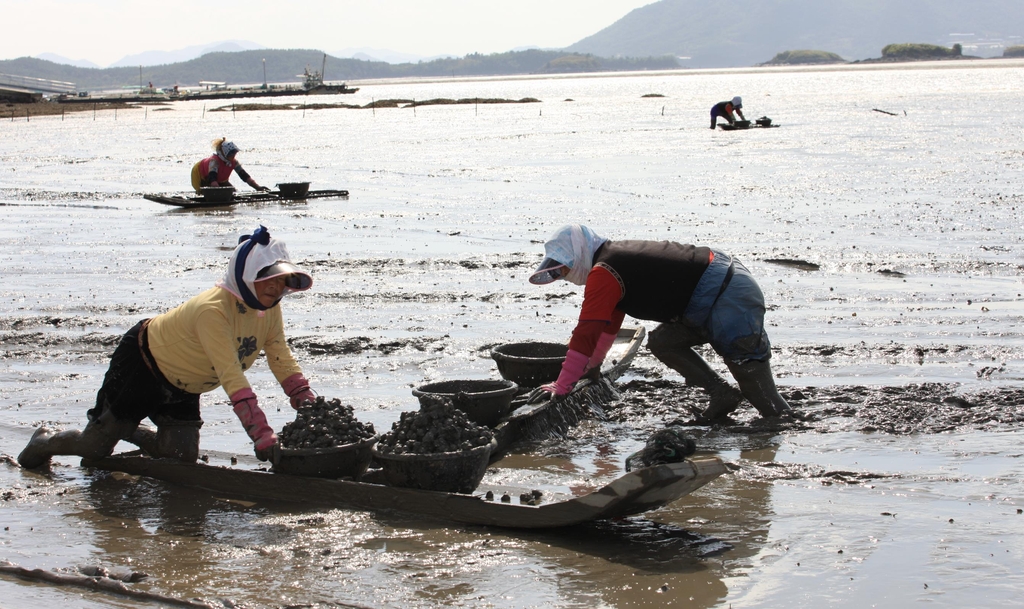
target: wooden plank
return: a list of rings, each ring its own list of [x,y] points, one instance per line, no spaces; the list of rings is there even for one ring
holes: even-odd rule
[[[594,492],[574,498],[534,506],[484,500],[482,488],[474,495],[417,490],[361,482],[292,476],[260,471],[199,464],[187,464],[167,459],[153,459],[137,456],[116,456],[97,460],[83,459],[82,466],[149,477],[184,486],[197,488],[240,498],[304,503],[373,511],[397,511],[468,524],[497,526],[511,528],[548,528],[574,525],[593,520],[638,514],[666,505],[694,491],[727,471],[723,461],[713,457],[692,459],[677,463],[656,466],[627,473]]]

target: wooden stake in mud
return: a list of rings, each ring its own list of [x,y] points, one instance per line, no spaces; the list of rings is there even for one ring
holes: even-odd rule
[[[202,114],[202,118],[205,118],[206,106],[204,103]]]
[[[97,104],[98,103],[94,102],[94,122],[96,119],[96,114]]]
[[[372,114],[375,118],[375,98],[371,97],[371,104]]]

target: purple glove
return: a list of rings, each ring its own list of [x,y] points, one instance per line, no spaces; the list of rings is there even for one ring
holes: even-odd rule
[[[297,410],[302,406],[308,402],[316,402],[316,397],[302,373],[296,373],[285,379],[281,384],[283,389],[290,399],[291,406]]]
[[[546,384],[534,390],[528,397],[528,403],[534,403],[539,401],[548,394],[552,396],[563,396],[568,394],[572,389],[574,385],[583,375],[589,360],[587,356],[570,348],[567,353],[558,378],[555,382]]]
[[[616,338],[618,334],[609,334],[601,332],[594,351],[590,357],[587,366],[588,371],[595,368],[599,369]]]
[[[234,412],[241,422],[247,433],[252,440],[258,454],[278,443],[278,438],[268,423],[265,415],[258,405],[257,398],[250,388],[245,388],[237,391],[230,396]]]

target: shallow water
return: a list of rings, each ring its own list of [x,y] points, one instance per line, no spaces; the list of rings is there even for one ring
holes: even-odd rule
[[[316,277],[314,289],[283,303],[292,347],[318,392],[354,405],[357,415],[383,431],[416,403],[410,388],[430,381],[497,376],[488,346],[508,341],[568,339],[582,294],[567,283],[539,288],[525,282],[550,231],[565,222],[583,222],[611,238],[671,239],[718,246],[746,263],[765,291],[776,372],[784,392],[809,418],[768,428],[741,411],[734,426],[693,429],[699,448],[739,467],[684,500],[641,518],[544,533],[457,526],[399,515],[237,502],[153,482],[89,472],[60,457],[50,478],[0,463],[4,502],[0,557],[27,567],[73,570],[82,564],[147,572],[138,588],[182,598],[226,599],[246,605],[495,606],[867,606],[1013,604],[1020,595],[1022,470],[1019,434],[1024,380],[1021,217],[1024,213],[1024,118],[1012,111],[1024,82],[1024,61],[876,69],[695,72],[606,77],[368,84],[346,103],[396,98],[535,97],[542,103],[396,109],[214,112],[210,102],[0,122],[0,261],[10,272],[0,291],[0,452],[14,456],[39,424],[80,427],[119,335],[140,319],[170,308],[218,280],[236,236],[264,223]],[[565,441],[544,442],[500,463],[490,481],[563,490],[591,488],[620,474],[626,457],[665,421],[688,416],[705,399],[647,354],[639,357],[607,422],[587,422]],[[243,165],[263,184],[301,180],[352,191],[349,199],[241,206],[227,210],[187,211],[144,201],[141,194],[185,191],[190,167],[221,134],[240,144]],[[203,449],[216,459],[251,454],[248,441],[219,392],[204,395]],[[781,127],[729,133],[707,129],[707,107],[737,93],[743,94],[748,118],[768,115]],[[3,597],[16,606],[36,607],[73,598],[81,606],[106,606],[110,599],[2,578]],[[249,375],[275,429],[290,420],[290,408],[261,363]]]

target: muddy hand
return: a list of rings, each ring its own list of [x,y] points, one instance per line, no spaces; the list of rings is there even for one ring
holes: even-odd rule
[[[528,395],[527,404],[534,404],[550,400],[555,394],[544,386],[534,388]]]
[[[280,461],[280,442],[275,442],[275,443],[265,448],[255,448],[255,455],[259,461],[270,462],[271,464],[276,466]]]

